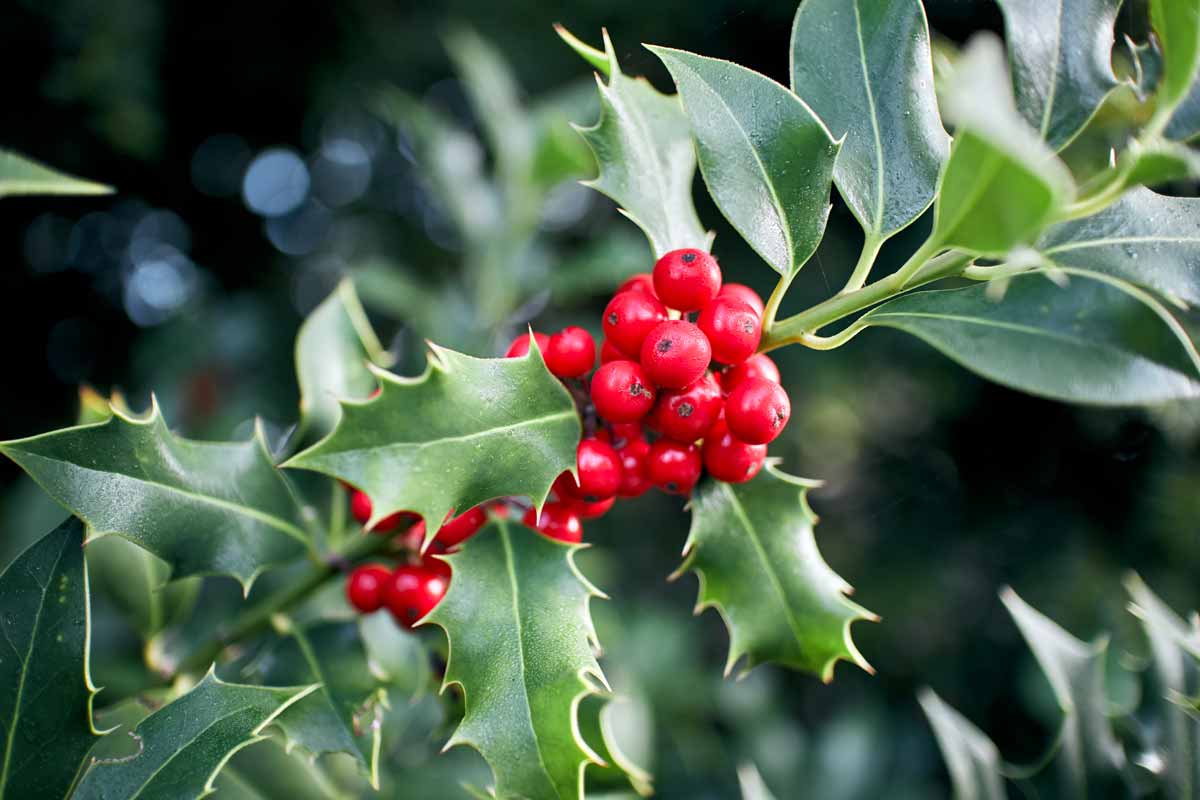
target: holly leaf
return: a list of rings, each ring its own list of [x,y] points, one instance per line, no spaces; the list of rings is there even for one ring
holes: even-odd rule
[[[231,756],[239,750],[262,739],[262,732],[283,710],[316,690],[316,686],[279,688],[241,685],[221,682],[210,669],[203,680],[186,694],[145,718],[131,732],[141,748],[133,757],[93,762],[72,796],[73,800],[106,800],[110,798],[153,797],[202,797],[212,791],[215,777]]]
[[[1188,92],[1175,109],[1164,131],[1164,135],[1172,140],[1183,141],[1192,141],[1200,134],[1200,81],[1195,81]]]
[[[91,683],[88,660],[90,616],[87,574],[83,556],[83,525],[72,517],[24,551],[0,575],[0,599],[4,612],[0,617],[4,643],[0,655],[0,798],[64,798],[98,733],[92,719],[93,697],[97,690]]]
[[[7,150],[0,149],[0,197],[23,195],[98,195],[109,194],[114,191],[112,187],[78,178],[49,168],[32,159]]]
[[[144,640],[149,640],[168,625],[186,615],[193,605],[201,589],[201,578],[190,578],[168,582],[170,574],[169,564],[136,544],[118,536],[108,536],[89,542],[86,553],[91,583],[115,606]]]
[[[451,509],[465,509],[499,496],[525,495],[541,507],[556,476],[574,467],[581,426],[570,394],[546,368],[536,345],[524,358],[479,359],[432,345],[426,373],[415,379],[401,378],[376,367],[372,368],[382,388],[379,396],[364,402],[343,401],[343,417],[329,436],[291,459],[283,466],[313,470],[344,480],[368,493],[374,503],[369,527],[396,511],[407,510],[420,514],[428,524],[427,542]]]
[[[1083,128],[1118,82],[1111,65],[1115,20],[1122,0],[999,0],[1005,21],[1005,30],[1017,106],[1023,117],[1053,149],[1058,150],[1066,146]]]
[[[917,218],[933,201],[940,170],[949,153],[949,139],[941,123],[935,94],[928,25],[921,4],[910,0],[874,2],[835,0],[808,0],[800,5],[793,24],[791,40],[791,89],[819,115],[835,137],[846,136],[832,173],[837,187],[872,243],[879,243]]]
[[[1196,76],[1197,65],[1200,60],[1200,2],[1196,0],[1149,0],[1151,24],[1160,42],[1163,58],[1163,71],[1157,94],[1157,102],[1160,108],[1173,109],[1184,100]]]
[[[770,791],[756,766],[751,762],[745,762],[738,766],[737,774],[741,796],[741,800],[775,800],[775,796]]]
[[[932,728],[950,775],[956,800],[1003,800],[1007,797],[1001,772],[1001,757],[993,742],[981,731],[929,688],[923,688],[918,694],[918,701]]]
[[[830,208],[829,195],[840,142],[835,142],[826,126],[800,98],[773,80],[731,62],[664,47],[649,47],[663,62],[674,79],[690,121],[702,175],[715,204],[753,249],[779,274],[792,277],[807,261],[822,238]]]
[[[432,672],[428,653],[417,635],[398,626],[389,614],[378,613],[362,616],[359,620],[359,632],[371,672],[403,695],[414,699],[423,695],[430,683]]]
[[[556,31],[579,54],[609,78],[607,84],[597,75],[601,109],[599,121],[590,128],[576,127],[593,152],[599,169],[597,178],[584,183],[612,199],[646,235],[656,258],[671,250],[681,248],[707,249],[712,241],[698,219],[691,196],[696,163],[689,126],[678,96],[661,94],[643,78],[632,78],[622,73],[613,46],[605,30],[603,52],[585,45],[559,25]]]
[[[651,709],[644,703],[625,697],[610,697],[598,695],[585,697],[579,708],[579,727],[583,738],[606,765],[589,765],[587,773],[590,781],[613,787],[622,786],[631,788],[642,797],[653,796],[653,777],[645,766],[653,756],[653,722]]]
[[[1128,283],[1097,274],[1064,270],[1070,281],[1060,288],[1037,270],[1012,278],[1002,301],[991,299],[987,283],[960,289],[917,292],[892,300],[864,315],[862,324],[897,328],[920,338],[963,366],[988,379],[1021,391],[1068,402],[1118,406],[1151,404],[1200,395],[1200,358],[1183,328],[1153,297]]]
[[[691,496],[692,523],[684,550],[685,560],[673,578],[690,569],[698,575],[700,588],[696,611],[716,607],[729,629],[731,642],[725,670],[728,675],[742,656],[746,657],[743,673],[768,660],[819,676],[830,683],[837,660],[852,661],[868,672],[873,671],[852,642],[850,626],[854,621],[877,617],[846,598],[852,588],[825,563],[817,549],[813,529],[816,519],[807,503],[807,491],[820,483],[790,476],[769,463],[755,479],[739,485],[706,479]]]
[[[246,593],[258,574],[269,567],[290,561],[306,552],[308,542],[296,500],[284,478],[273,465],[261,428],[246,442],[200,442],[175,436],[167,427],[155,402],[146,417],[131,417],[115,407],[108,421],[59,430],[24,439],[0,442],[0,451],[22,467],[45,491],[88,525],[88,541],[112,534],[124,537],[169,563],[174,577],[220,573],[237,578]]]
[[[352,800],[354,795],[340,788],[318,763],[298,751],[289,753],[283,744],[272,737],[237,752],[218,774],[214,784],[218,800]]]
[[[444,557],[454,571],[447,594],[423,622],[442,626],[450,645],[443,687],[456,683],[463,690],[466,713],[446,746],[467,745],[479,751],[493,770],[496,797],[536,800],[582,800],[585,766],[602,762],[581,737],[577,713],[580,702],[606,684],[595,656],[597,644],[589,609],[590,597],[602,595],[579,573],[573,558],[580,546],[559,543],[523,526],[496,520],[452,555]]]

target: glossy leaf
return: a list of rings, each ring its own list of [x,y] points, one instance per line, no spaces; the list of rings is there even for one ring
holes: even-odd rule
[[[96,195],[109,194],[114,191],[111,187],[85,180],[54,170],[26,157],[0,148],[0,197],[23,195]]]
[[[718,609],[732,637],[725,670],[728,675],[740,658],[746,656],[745,671],[767,660],[820,676],[826,682],[831,681],[837,660],[850,660],[868,671],[872,670],[852,642],[850,625],[860,619],[874,619],[874,615],[846,598],[852,588],[825,563],[817,549],[813,529],[816,519],[806,502],[807,491],[818,484],[785,474],[770,464],[754,479],[741,485],[707,480],[692,494],[692,524],[684,550],[685,559],[676,575],[695,570],[700,584],[697,612],[709,607]]]
[[[1017,106],[1024,118],[1053,149],[1060,149],[1072,140],[1091,118],[1117,82],[1111,66],[1115,19],[1122,0],[998,0],[1005,17],[1005,30]]]
[[[773,80],[734,63],[669,48],[651,47],[672,75],[691,124],[702,175],[717,207],[750,245],[776,272],[789,277],[802,267],[814,251],[823,234],[830,208],[829,195],[839,145],[819,118],[800,98]]]
[[[260,740],[262,731],[285,709],[315,690],[315,686],[282,688],[249,686],[221,682],[211,671],[191,691],[147,717],[134,729],[133,733],[141,749],[135,757],[98,762],[91,765],[72,796],[73,800],[121,800],[138,797],[201,797],[212,790],[214,778],[229,758],[240,749]]]
[[[529,495],[540,507],[555,477],[574,466],[581,425],[570,395],[548,371],[536,346],[526,358],[479,359],[432,345],[428,368],[421,377],[407,380],[375,368],[382,390],[380,396],[362,403],[344,402],[342,418],[331,435],[291,459],[285,466],[315,470],[343,480],[367,492],[374,502],[372,524],[401,509],[416,512],[427,521],[429,541],[450,509],[466,509],[498,496]]]
[[[204,574],[226,574],[236,577],[246,591],[261,571],[303,555],[308,543],[295,499],[281,474],[275,469],[260,429],[247,442],[201,442],[179,438],[169,431],[156,403],[145,417],[135,418],[119,412],[106,422],[64,429],[24,439],[0,443],[0,450],[29,473],[50,495],[89,525],[89,540],[115,533],[145,548],[171,565],[174,577]]]
[[[985,283],[961,289],[917,292],[893,300],[864,315],[864,324],[897,328],[921,338],[963,366],[991,380],[1022,391],[1064,401],[1119,406],[1157,403],[1200,395],[1200,360],[1182,328],[1152,297],[1130,285],[1108,277],[1071,272],[1068,285],[1060,288],[1037,271],[1013,278],[1002,301],[993,300]]]
[[[609,78],[607,84],[597,75],[601,106],[600,119],[593,127],[577,129],[591,148],[599,168],[598,176],[585,184],[610,197],[647,236],[655,258],[673,249],[688,247],[708,249],[710,239],[697,217],[692,198],[692,188],[697,158],[692,145],[689,126],[678,97],[657,92],[644,78],[631,78],[622,73],[610,40],[605,32],[603,53],[581,43],[562,28],[559,35]]]
[[[496,521],[446,559],[454,571],[447,595],[425,620],[444,628],[450,645],[444,684],[459,684],[465,697],[465,715],[446,746],[469,745],[480,752],[493,770],[497,797],[520,797],[532,800],[582,800],[585,765],[601,761],[581,738],[577,717],[578,703],[605,682],[595,656],[597,645],[589,608],[590,598],[601,594],[582,577],[572,560],[579,546],[564,545],[523,526]]]
[[[1196,76],[1197,65],[1200,60],[1200,2],[1196,0],[1150,0],[1149,5],[1152,26],[1160,42],[1163,56],[1163,72],[1158,91],[1158,105],[1172,109],[1185,98]]]
[[[1001,772],[1001,760],[998,750],[988,737],[929,688],[919,691],[918,700],[933,730],[951,778],[955,800],[1003,800],[1007,797]]]
[[[1200,80],[1194,82],[1186,95],[1175,109],[1164,131],[1164,135],[1173,140],[1186,141],[1194,140],[1200,133]]]
[[[83,525],[72,517],[22,553],[0,576],[0,628],[4,644],[0,645],[0,798],[64,798],[97,734],[91,718],[94,689],[89,673],[88,656],[90,629],[87,575],[83,555]]]
[[[834,167],[834,179],[844,199],[871,239],[879,240],[907,226],[932,203],[940,171],[949,153],[949,138],[941,124],[935,93],[928,26],[921,3],[916,0],[805,0],[796,13],[791,36],[791,81],[793,91],[813,109],[836,137],[846,136]]]

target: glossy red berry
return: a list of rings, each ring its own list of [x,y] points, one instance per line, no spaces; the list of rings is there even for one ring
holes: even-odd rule
[[[346,584],[346,595],[349,602],[354,608],[363,613],[371,613],[383,607],[385,588],[392,572],[384,565],[369,564],[355,568],[348,577]]]
[[[446,547],[454,547],[477,533],[487,522],[487,513],[481,505],[470,509],[462,514],[447,520],[437,531],[436,540]]]
[[[611,445],[597,438],[585,438],[578,444],[577,451],[578,486],[575,492],[575,498],[591,503],[599,502],[615,495],[620,486],[622,467],[616,452]]]
[[[582,520],[587,520],[596,519],[606,514],[614,506],[616,499],[616,495],[605,500],[591,503],[576,501],[572,502],[571,506],[576,512]]]
[[[366,525],[369,521],[373,512],[373,506],[369,496],[360,490],[354,490],[351,496],[351,514],[361,525]],[[373,533],[388,533],[406,524],[411,525],[420,519],[418,515],[405,511],[400,511],[381,520],[371,529]]]
[[[570,543],[582,542],[582,523],[579,515],[570,503],[552,502],[544,505],[540,516],[536,515],[535,511],[531,506],[524,515],[523,523],[551,538]]]
[[[643,343],[640,355],[640,361],[646,375],[655,386],[670,388],[682,388],[694,382],[703,375],[711,359],[711,347],[706,337],[697,326],[685,320],[671,320],[661,323],[652,330]]]
[[[706,374],[684,389],[665,390],[661,391],[653,415],[653,422],[657,430],[667,437],[680,442],[691,442],[702,437],[717,419],[723,406],[722,389],[712,374]]]
[[[611,425],[611,438],[610,442],[614,448],[619,449],[636,440],[643,438],[643,431],[641,425],[637,423],[617,423]]]
[[[644,439],[637,439],[630,442],[617,451],[622,463],[622,482],[617,494],[622,497],[636,497],[645,493],[653,485],[647,474],[647,463],[651,448],[650,444]]]
[[[698,310],[712,300],[720,289],[722,276],[716,259],[701,249],[681,249],[666,253],[656,262],[653,272],[654,289],[659,299],[670,308],[685,312]]]
[[[719,297],[705,306],[698,316],[696,324],[709,341],[714,359],[725,364],[737,364],[744,361],[756,352],[761,338],[761,319],[751,306],[731,296]]]
[[[656,487],[667,493],[685,495],[691,491],[701,474],[702,463],[700,451],[695,445],[679,443],[665,438],[659,440],[652,445],[647,460],[647,476]]]
[[[590,333],[579,326],[570,326],[551,336],[544,351],[545,361],[551,373],[560,378],[577,378],[590,373],[595,364],[596,350],[594,341]]]
[[[633,355],[639,354],[643,342],[648,334],[660,323],[668,318],[667,310],[660,301],[648,294],[635,291],[625,291],[614,296],[605,309],[602,324],[605,336],[617,350]]]
[[[717,297],[732,297],[745,303],[751,307],[760,318],[763,314],[765,307],[763,300],[758,293],[748,286],[738,283],[724,283],[718,292]]]
[[[530,348],[530,335],[526,332],[513,340],[505,354],[506,358],[522,357],[526,355]],[[549,343],[550,338],[547,334],[535,332],[533,336],[537,343],[539,350],[544,354],[546,353]]]
[[[592,378],[590,391],[592,400],[598,414],[604,419],[613,423],[634,423],[646,415],[654,405],[656,393],[642,366],[633,361],[618,360],[602,365]]]
[[[424,546],[427,531],[427,527],[423,519],[413,525],[399,537],[400,544],[407,549],[414,552],[420,552]],[[430,545],[430,552],[445,552],[445,546],[435,539]]]
[[[744,381],[751,378],[761,378],[776,383],[780,382],[780,373],[776,365],[767,355],[759,353],[752,356],[740,364],[731,367],[721,372],[721,383],[726,394],[731,392]]]
[[[746,443],[734,437],[729,430],[725,419],[721,417],[705,435],[702,451],[704,467],[713,478],[730,483],[740,483],[750,480],[760,471],[767,453],[767,446]]]
[[[626,280],[618,287],[617,292],[632,291],[640,292],[652,296],[656,296],[654,289],[653,278],[650,273],[637,273]]]
[[[778,436],[790,418],[790,400],[785,390],[777,383],[761,378],[749,378],[740,383],[727,397],[725,409],[728,427],[735,437],[749,444],[767,444]]]
[[[601,365],[618,360],[636,360],[625,354],[608,341],[604,340],[601,345],[600,356]]]
[[[402,565],[394,570],[385,585],[384,602],[400,625],[409,628],[426,615],[440,602],[448,587],[449,581],[445,574],[423,565]]]

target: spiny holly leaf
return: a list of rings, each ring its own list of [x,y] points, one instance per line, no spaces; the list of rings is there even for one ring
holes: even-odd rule
[[[218,800],[352,800],[355,796],[340,788],[320,764],[301,752],[288,752],[283,744],[272,737],[237,752],[221,770],[214,783]]]
[[[772,268],[783,276],[792,276],[806,263],[822,238],[830,208],[829,197],[840,142],[835,142],[826,126],[800,98],[771,79],[734,63],[669,48],[650,47],[671,73],[691,123],[702,175],[716,205],[739,233]]]
[[[83,555],[83,525],[72,517],[22,553],[0,576],[0,629],[3,633],[0,660],[0,798],[64,798],[97,734],[91,717],[94,689],[89,673],[88,656],[90,628],[87,576]]]
[[[115,414],[107,421],[0,443],[0,451],[17,463],[54,498],[89,525],[89,540],[117,533],[170,563],[174,577],[207,574],[231,574],[247,590],[261,571],[303,555],[308,544],[296,500],[282,475],[275,469],[260,429],[247,442],[197,442],[172,435],[155,402],[144,418],[129,416],[114,407]]]
[[[93,762],[72,796],[73,800],[112,800],[116,798],[155,797],[171,798],[200,797],[212,792],[215,776],[236,751],[262,739],[261,733],[281,712],[318,688],[314,686],[281,688],[250,686],[221,682],[211,671],[191,691],[147,717],[132,731],[141,748],[135,757]]]
[[[377,384],[367,365],[368,361],[386,365],[391,362],[373,331],[350,280],[346,278],[307,318],[298,332],[295,350],[296,369],[300,391],[301,427],[321,437],[334,428],[340,413],[339,398],[365,399]]]
[[[631,78],[622,73],[610,39],[604,31],[604,52],[590,48],[559,26],[558,34],[590,63],[610,78],[607,84],[597,75],[601,107],[600,120],[591,128],[577,128],[594,153],[599,169],[598,177],[586,184],[614,200],[625,214],[645,232],[656,258],[671,250],[686,247],[708,249],[710,238],[698,220],[692,199],[692,185],[697,162],[688,123],[678,96],[664,95],[653,88],[644,78]]]
[[[1072,140],[1091,118],[1110,91],[1118,85],[1111,65],[1115,19],[1122,0],[999,0],[1005,19],[1005,29],[1017,106],[1026,120],[1053,149],[1059,150]]]
[[[367,492],[373,501],[372,525],[398,510],[419,513],[428,523],[427,541],[431,541],[441,521],[451,509],[466,509],[492,498],[511,495],[530,496],[540,508],[556,476],[574,467],[581,426],[570,394],[547,369],[536,345],[524,358],[478,359],[430,344],[429,366],[422,376],[409,380],[373,367],[382,389],[380,396],[362,403],[343,402],[343,416],[331,435],[291,459],[285,466],[314,470],[339,478]]]
[[[114,191],[111,187],[74,177],[47,167],[33,160],[9,151],[0,149],[0,197],[20,195],[96,195],[109,194]]]
[[[854,621],[876,617],[847,598],[850,586],[828,567],[818,552],[813,531],[816,518],[807,504],[807,491],[820,483],[787,475],[770,464],[748,483],[731,484],[707,479],[692,496],[692,523],[684,551],[685,559],[676,576],[689,569],[696,572],[701,586],[696,611],[715,606],[730,630],[731,642],[726,668],[727,675],[742,656],[746,656],[745,671],[769,660],[820,676],[826,683],[832,680],[835,663],[844,658],[872,671],[852,641],[850,627]]]
[[[930,689],[924,688],[918,693],[918,700],[933,730],[951,778],[955,800],[1003,800],[1007,797],[1001,772],[1001,760],[998,750],[990,739],[968,720]]]
[[[454,571],[446,597],[424,620],[444,628],[450,645],[444,685],[459,684],[465,697],[465,716],[446,746],[467,745],[479,750],[494,772],[496,797],[535,800],[582,800],[585,765],[602,762],[580,736],[577,715],[578,703],[605,682],[595,656],[597,644],[588,605],[591,597],[601,595],[579,572],[572,559],[579,546],[564,545],[523,526],[496,521],[446,559]]]

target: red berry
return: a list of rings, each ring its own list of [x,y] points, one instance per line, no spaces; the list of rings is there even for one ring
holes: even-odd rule
[[[694,444],[684,444],[667,439],[660,439],[651,446],[647,461],[647,476],[656,487],[667,493],[685,495],[691,491],[701,474],[701,457],[699,449]]]
[[[654,288],[652,275],[649,273],[637,273],[626,280],[618,287],[617,292],[630,291],[640,292],[656,298]]]
[[[726,296],[716,298],[700,312],[696,324],[709,340],[714,360],[727,364],[738,364],[752,356],[758,347],[761,336],[761,318],[749,305],[735,298]]]
[[[578,378],[590,372],[594,366],[596,357],[595,343],[589,332],[579,326],[570,326],[550,337],[544,351],[545,361],[551,373],[560,378]]]
[[[387,567],[377,564],[369,564],[355,568],[347,578],[346,587],[347,599],[354,608],[363,613],[371,613],[381,608],[384,602],[384,591],[391,573]]]
[[[592,503],[574,501],[571,506],[576,512],[582,520],[588,520],[600,518],[609,511],[614,505],[616,500],[616,495],[605,500]]]
[[[400,538],[400,542],[402,546],[414,552],[420,552],[423,547],[427,531],[427,527],[423,518],[407,530]],[[445,552],[445,546],[440,542],[435,539],[430,545],[430,550],[437,552]]]
[[[764,314],[765,305],[759,294],[748,286],[738,283],[724,283],[718,292],[717,297],[732,297],[745,303],[751,307],[760,318]]]
[[[660,323],[646,338],[641,348],[640,361],[646,375],[655,386],[670,388],[682,388],[694,382],[703,375],[711,359],[711,347],[703,332],[695,325],[684,320],[670,320]]]
[[[365,525],[369,522],[373,512],[373,505],[369,496],[360,490],[354,490],[351,496],[351,513],[360,524]],[[401,511],[380,520],[372,529],[373,533],[388,533],[406,523],[410,525],[420,520],[419,516],[411,512]]]
[[[637,360],[632,359],[617,348],[610,342],[605,339],[602,343],[600,353],[600,361],[602,365],[616,360]]]
[[[579,514],[570,504],[559,502],[552,502],[544,505],[540,516],[536,516],[535,511],[531,506],[524,514],[523,523],[553,539],[570,543],[582,542],[582,525]]]
[[[625,291],[614,296],[605,309],[602,324],[605,336],[615,348],[625,353],[638,354],[645,338],[656,325],[668,318],[667,309],[653,296],[641,292]]]
[[[653,485],[647,474],[647,461],[652,446],[644,439],[635,439],[617,451],[621,461],[623,470],[621,486],[617,492],[621,497],[634,497],[642,495]]]
[[[656,262],[653,272],[654,289],[658,297],[670,308],[686,312],[700,309],[715,297],[721,286],[721,272],[716,260],[707,252],[696,249],[681,249],[666,253]]]
[[[447,520],[438,530],[435,539],[447,547],[454,547],[474,535],[487,523],[487,514],[481,505],[470,509],[462,514]]]
[[[723,406],[722,391],[716,379],[710,374],[706,374],[692,384],[682,389],[661,391],[653,415],[653,421],[656,427],[663,435],[680,442],[691,442],[702,437],[716,420]]]
[[[379,396],[382,392],[382,388],[380,386],[376,386],[371,393],[367,399],[374,399]]]
[[[578,487],[575,492],[575,498],[591,503],[603,500],[615,495],[621,483],[621,464],[616,452],[610,444],[595,438],[585,438],[578,445],[577,456]]]
[[[361,524],[365,525],[370,519],[373,509],[372,502],[366,493],[356,489],[352,491],[350,502],[351,515]]]
[[[766,444],[775,439],[787,423],[790,416],[790,400],[785,390],[777,383],[761,378],[749,378],[740,383],[728,396],[725,408],[729,430],[739,439],[750,444]]]
[[[654,405],[655,391],[643,368],[634,361],[618,360],[602,365],[592,378],[590,393],[597,412],[604,419],[613,423],[635,423],[646,415]]]
[[[522,357],[526,355],[530,348],[530,335],[526,332],[513,340],[505,354],[506,358]],[[535,332],[533,336],[537,344],[540,351],[545,354],[549,345],[550,338],[547,334]]]
[[[750,378],[760,378],[779,383],[781,377],[778,368],[767,355],[759,353],[750,357],[742,363],[726,369],[721,375],[722,386],[726,393],[732,392],[741,383]]]
[[[574,476],[568,471],[562,473],[557,477],[552,485],[552,491],[559,501],[565,501],[578,500],[577,494],[578,488]]]
[[[740,483],[750,480],[760,471],[767,453],[767,446],[744,443],[730,433],[726,420],[721,417],[705,435],[702,451],[704,467],[713,478],[730,483]]]
[[[452,575],[452,570],[448,562],[436,557],[431,551],[422,556],[419,563],[424,568],[445,578],[446,582],[450,580]]]
[[[636,423],[617,423],[611,425],[611,442],[616,449],[626,446],[629,443],[637,440],[643,438],[643,432],[641,426]]]
[[[408,628],[432,611],[446,593],[449,581],[445,575],[424,565],[402,565],[393,571],[385,585],[384,602],[399,624]]]

